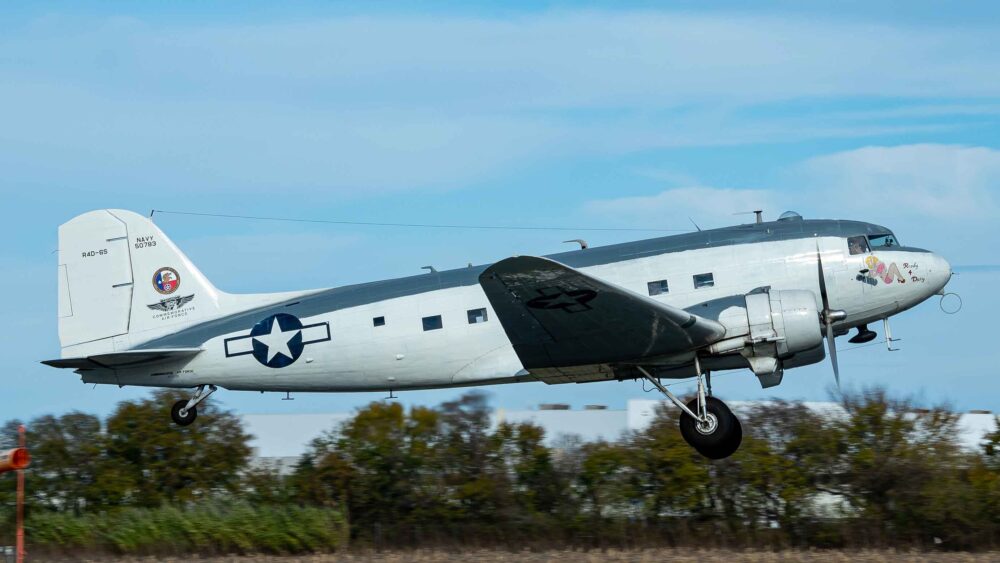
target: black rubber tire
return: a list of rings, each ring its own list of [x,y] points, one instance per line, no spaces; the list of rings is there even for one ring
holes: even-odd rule
[[[180,400],[174,404],[171,410],[171,417],[174,423],[180,426],[187,426],[194,422],[197,416],[197,408],[193,407],[187,410],[186,416],[181,416],[180,412],[186,405],[188,401],[186,400]]]
[[[743,435],[741,423],[733,414],[732,419],[733,426],[729,436],[719,446],[703,448],[697,451],[707,458],[715,460],[727,458],[736,452],[739,448],[741,444]]]
[[[742,427],[739,421],[729,408],[721,401],[713,397],[706,397],[706,406],[708,413],[716,418],[717,424],[715,430],[710,434],[703,434],[697,428],[697,421],[686,413],[682,413],[680,419],[680,431],[686,442],[704,456],[710,459],[722,459],[730,456],[738,449],[742,441]],[[697,412],[697,399],[692,399],[687,405],[692,411]]]

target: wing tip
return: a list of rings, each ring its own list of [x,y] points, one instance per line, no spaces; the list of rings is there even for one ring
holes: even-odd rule
[[[83,369],[93,367],[93,365],[88,358],[63,358],[59,359],[43,360],[39,363],[59,369]]]

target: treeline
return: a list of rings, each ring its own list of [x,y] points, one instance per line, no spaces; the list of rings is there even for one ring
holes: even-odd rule
[[[341,510],[308,504],[252,502],[255,472],[251,469],[250,436],[244,431],[239,417],[212,404],[201,406],[198,424],[182,429],[170,423],[169,408],[182,394],[161,390],[145,400],[121,402],[107,420],[79,412],[37,418],[26,425],[32,464],[27,473],[26,531],[28,551],[79,555],[85,553],[159,554],[206,553],[295,553],[333,550],[347,545],[348,529]],[[12,475],[0,476],[0,545],[13,545],[15,481]],[[18,421],[11,420],[0,428],[0,450],[15,446]]]
[[[745,437],[741,449],[730,459],[711,462],[699,456],[680,438],[673,410],[662,411],[648,428],[611,442],[586,443],[562,436],[550,447],[541,428],[524,423],[492,425],[485,396],[473,393],[434,408],[415,407],[407,411],[396,403],[372,403],[312,444],[290,474],[252,463],[248,437],[235,414],[207,404],[194,425],[181,429],[166,422],[176,394],[158,391],[148,400],[121,403],[107,421],[82,413],[42,417],[29,423],[29,438],[34,460],[29,476],[28,546],[37,551],[80,551],[146,554],[331,551],[350,545],[383,548],[450,546],[527,547],[639,547],[669,545],[743,547],[885,547],[953,549],[991,549],[1000,546],[1000,429],[995,429],[975,452],[960,447],[957,415],[940,408],[918,413],[877,390],[843,399],[843,411],[823,413],[785,402],[762,403],[742,415]],[[13,540],[13,478],[0,477],[0,545]],[[9,421],[0,431],[0,441],[13,442],[17,421]]]

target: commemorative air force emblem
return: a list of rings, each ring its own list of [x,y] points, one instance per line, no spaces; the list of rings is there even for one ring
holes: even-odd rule
[[[157,270],[153,276],[152,282],[155,290],[161,294],[171,294],[176,291],[180,284],[180,277],[175,269],[168,267],[164,267]]]
[[[292,364],[300,357],[307,345],[331,340],[329,323],[325,322],[303,325],[299,319],[291,314],[279,313],[268,317],[255,324],[248,335],[228,338],[224,342],[225,354],[226,358],[251,354],[262,365],[272,368],[282,368]]]
[[[188,303],[194,299],[195,295],[193,294],[186,296],[180,296],[163,299],[156,303],[147,305],[148,308],[156,311],[167,312],[177,310],[183,308]]]

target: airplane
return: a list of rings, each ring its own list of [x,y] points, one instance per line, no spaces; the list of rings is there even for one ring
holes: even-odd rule
[[[852,342],[869,342],[877,336],[867,324],[883,320],[890,349],[889,318],[943,292],[952,274],[948,261],[931,251],[901,245],[892,230],[875,224],[844,220],[807,220],[793,212],[754,223],[596,247],[543,256],[512,256],[494,263],[341,287],[270,294],[231,294],[218,290],[150,219],[130,211],[110,209],[81,214],[58,227],[58,325],[62,357],[42,363],[76,370],[84,383],[194,389],[192,397],[172,405],[172,420],[183,427],[195,421],[198,405],[218,389],[269,392],[395,391],[538,381],[549,384],[636,380],[650,383],[681,411],[679,425],[684,439],[707,459],[725,459],[739,448],[743,433],[740,421],[711,391],[713,371],[749,369],[765,389],[780,384],[785,370],[817,363],[825,359],[824,339],[839,387],[835,338],[856,329]],[[669,390],[662,379],[696,379],[696,395],[686,403]]]

